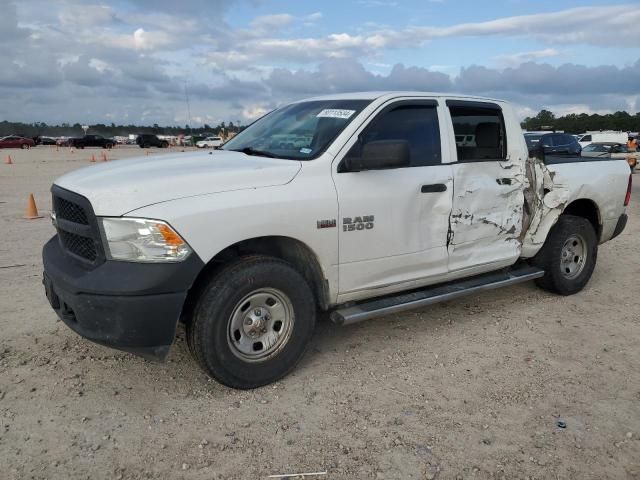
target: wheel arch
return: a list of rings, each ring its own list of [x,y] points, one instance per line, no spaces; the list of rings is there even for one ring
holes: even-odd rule
[[[317,306],[322,310],[327,311],[330,304],[329,285],[316,254],[307,244],[294,238],[285,236],[263,236],[240,241],[223,249],[208,261],[196,278],[187,296],[183,310],[182,321],[188,322],[197,299],[209,280],[213,276],[226,264],[242,256],[257,255],[265,255],[281,259],[292,265],[307,281],[312,289]]]
[[[601,237],[603,223],[600,210],[597,204],[592,199],[582,198],[573,201],[566,206],[562,214],[567,215],[573,215],[587,219],[593,225],[598,241],[599,241]]]

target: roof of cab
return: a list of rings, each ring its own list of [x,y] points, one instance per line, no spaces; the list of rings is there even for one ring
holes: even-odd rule
[[[329,100],[374,100],[382,98],[389,99],[399,97],[418,97],[435,98],[442,97],[459,99],[480,100],[485,101],[502,102],[502,100],[491,98],[468,95],[452,93],[412,91],[372,91],[370,92],[355,92],[331,94],[302,99],[295,103],[306,101]]]

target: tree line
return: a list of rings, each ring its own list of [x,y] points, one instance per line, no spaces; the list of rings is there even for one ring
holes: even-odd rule
[[[205,124],[199,127],[182,126],[160,126],[156,124],[149,126],[128,125],[104,124],[89,125],[88,133],[100,135],[105,137],[126,136],[133,134],[180,135],[178,134],[201,136],[207,134],[217,135],[235,133],[245,128],[232,122],[227,123],[223,122],[218,125],[212,126]],[[0,121],[0,137],[15,135],[32,138],[39,136],[60,137],[78,137],[84,135],[81,124],[77,123],[72,124],[64,123],[57,125],[49,125],[43,122],[26,123],[5,121]]]
[[[611,130],[630,132],[640,132],[640,112],[632,115],[625,111],[620,111],[610,114],[572,114],[556,117],[551,111],[545,110],[541,110],[535,117],[527,117],[521,124],[523,129],[531,131],[542,130],[559,130],[569,133],[580,133],[588,131]]]
[[[632,115],[625,111],[620,111],[610,114],[570,114],[558,117],[548,110],[541,110],[535,117],[526,117],[521,124],[523,129],[531,131],[542,130],[560,130],[570,133],[581,133],[586,131],[613,130],[629,132],[640,132],[640,112]],[[231,122],[227,123],[223,122],[218,125],[212,126],[205,124],[199,127],[181,126],[160,126],[156,124],[149,126],[105,124],[90,125],[87,133],[98,134],[106,137],[123,136],[134,134],[179,135],[179,134],[200,136],[208,134],[219,135],[239,132],[246,127]],[[82,124],[77,123],[71,124],[49,125],[43,122],[26,123],[5,121],[0,121],[0,137],[11,135],[18,135],[26,137],[47,136],[55,137],[66,136],[83,136]]]

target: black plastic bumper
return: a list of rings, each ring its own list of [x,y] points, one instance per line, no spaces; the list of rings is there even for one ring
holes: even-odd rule
[[[611,236],[612,239],[616,237],[621,234],[624,230],[627,224],[628,218],[627,214],[622,214],[619,219],[614,230],[612,237]]]
[[[47,297],[52,307],[64,323],[81,336],[100,344],[137,354],[146,358],[162,360],[166,357],[173,342],[178,321],[189,289],[204,265],[194,252],[185,261],[178,263],[149,264],[117,261],[107,261],[92,269],[78,263],[61,248],[58,237],[54,236],[43,248],[44,277],[43,281]]]

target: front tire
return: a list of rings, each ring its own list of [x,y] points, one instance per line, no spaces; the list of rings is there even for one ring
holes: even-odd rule
[[[312,337],[316,318],[316,307],[313,294],[305,278],[289,264],[279,259],[265,256],[242,257],[231,263],[210,279],[208,284],[202,290],[190,322],[187,326],[187,339],[191,351],[199,365],[211,376],[221,383],[232,388],[249,389],[269,384],[283,377],[291,371],[302,357]]]
[[[536,280],[537,285],[545,290],[562,295],[572,295],[582,290],[590,280],[597,261],[598,243],[597,236],[593,226],[586,218],[570,215],[561,215],[558,221],[552,228],[543,247],[533,260],[533,264],[545,270],[545,275]]]

